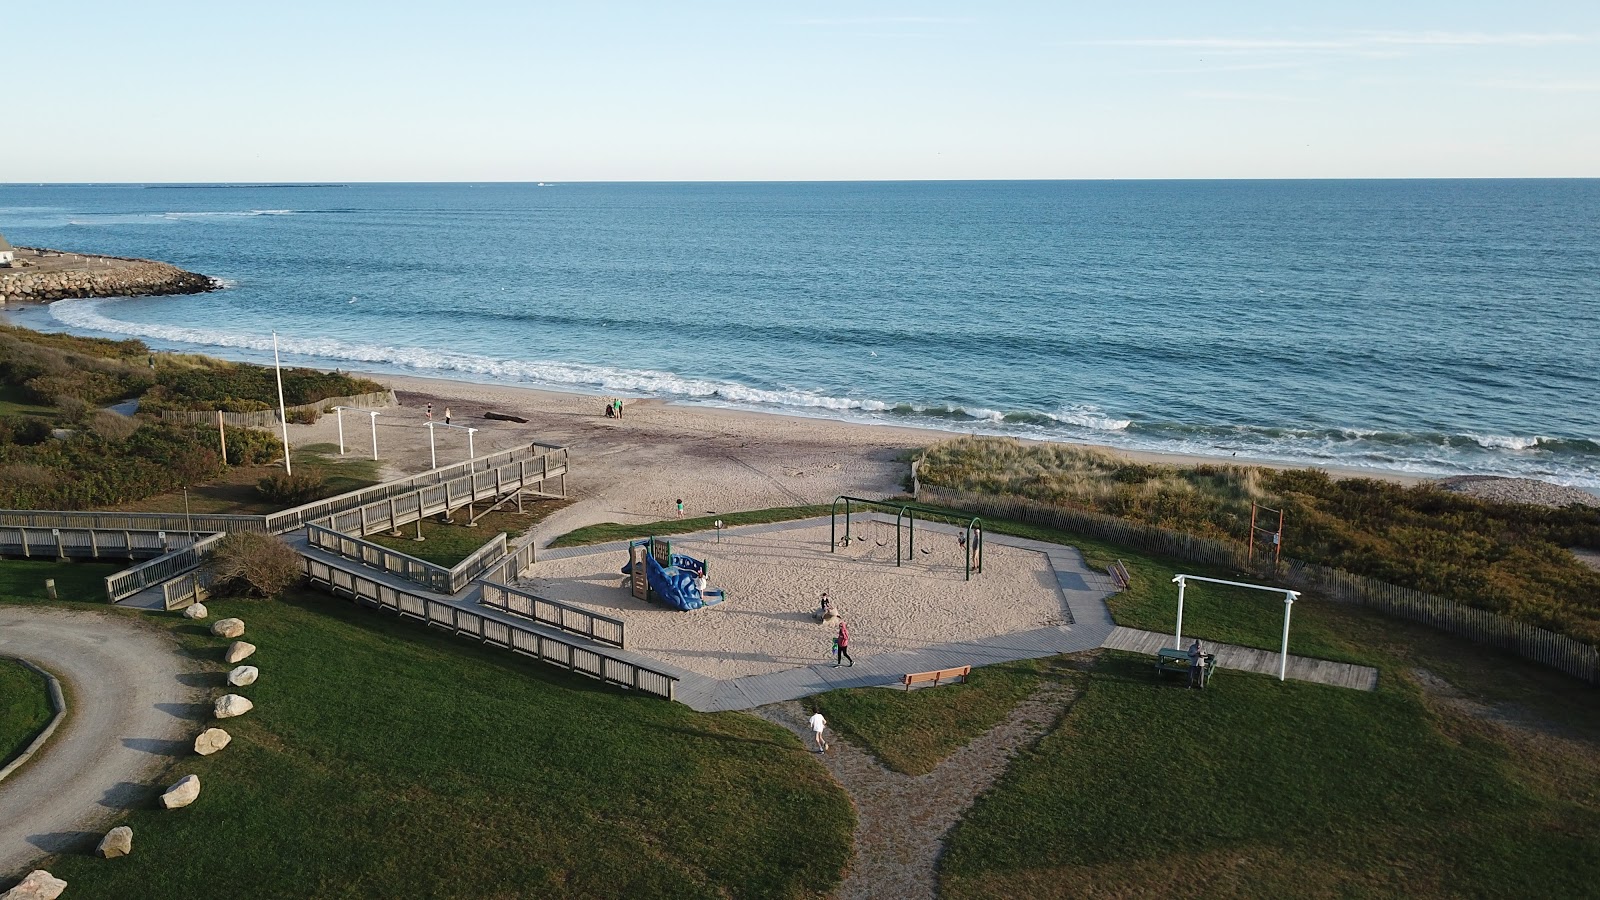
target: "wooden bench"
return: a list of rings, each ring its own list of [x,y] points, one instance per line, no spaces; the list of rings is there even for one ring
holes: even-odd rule
[[[1162,648],[1158,650],[1154,666],[1158,674],[1176,674],[1188,677],[1191,664],[1187,651],[1171,648]],[[1202,654],[1202,664],[1199,681],[1201,689],[1205,687],[1215,669],[1215,654]]]
[[[910,673],[903,676],[903,682],[908,692],[914,684],[929,682],[936,686],[943,680],[949,680],[959,677],[964,683],[971,671],[971,665],[916,673]]]

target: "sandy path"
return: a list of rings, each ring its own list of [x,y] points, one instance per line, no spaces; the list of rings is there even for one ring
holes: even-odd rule
[[[120,810],[150,803],[157,786],[150,779],[176,756],[189,752],[205,692],[193,660],[184,657],[169,636],[122,615],[0,605],[0,652],[21,657],[51,672],[62,682],[69,708],[66,719],[40,753],[0,785],[0,876],[21,875],[31,860],[73,845]]]
[[[819,758],[854,801],[858,817],[852,859],[836,898],[847,900],[893,897],[903,900],[933,900],[937,894],[937,866],[947,834],[973,802],[1004,773],[1015,753],[1039,740],[1078,694],[1066,683],[1050,681],[1014,707],[1007,719],[948,757],[931,773],[911,777],[887,769],[868,753],[829,733],[830,751]],[[796,733],[808,749],[813,743],[802,704],[793,701],[755,709],[757,714]]]

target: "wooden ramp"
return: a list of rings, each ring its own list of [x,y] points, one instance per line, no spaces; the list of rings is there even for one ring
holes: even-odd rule
[[[1291,679],[1372,692],[1377,686],[1378,672],[1375,668],[1297,656],[1290,654],[1285,677]],[[1203,650],[1215,655],[1217,668],[1278,676],[1280,653],[1201,640]],[[1172,646],[1173,635],[1117,626],[1101,646],[1106,648],[1155,656],[1159,649]]]

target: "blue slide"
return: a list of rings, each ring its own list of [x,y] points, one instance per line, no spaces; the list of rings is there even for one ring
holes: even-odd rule
[[[673,554],[672,559],[674,566],[670,569],[663,568],[652,555],[646,553],[647,576],[650,587],[661,600],[674,608],[687,611],[702,608],[705,604],[696,583],[697,573],[703,570],[703,566],[698,560]],[[693,563],[692,567],[683,563]]]

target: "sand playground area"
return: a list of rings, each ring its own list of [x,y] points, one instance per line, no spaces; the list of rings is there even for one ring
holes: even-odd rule
[[[834,629],[820,624],[812,616],[822,593],[828,591],[851,630],[851,654],[858,662],[877,654],[985,638],[1065,623],[1068,617],[1050,563],[1043,553],[987,543],[983,571],[965,580],[965,556],[953,528],[917,523],[917,551],[896,568],[894,525],[856,515],[853,543],[829,554],[830,530],[827,520],[740,529],[737,533],[672,536],[673,551],[707,561],[709,586],[727,592],[724,603],[686,612],[632,598],[620,569],[627,563],[627,552],[614,546],[538,562],[518,586],[541,596],[576,605],[625,622],[627,649],[676,667],[721,680],[831,663]]]

